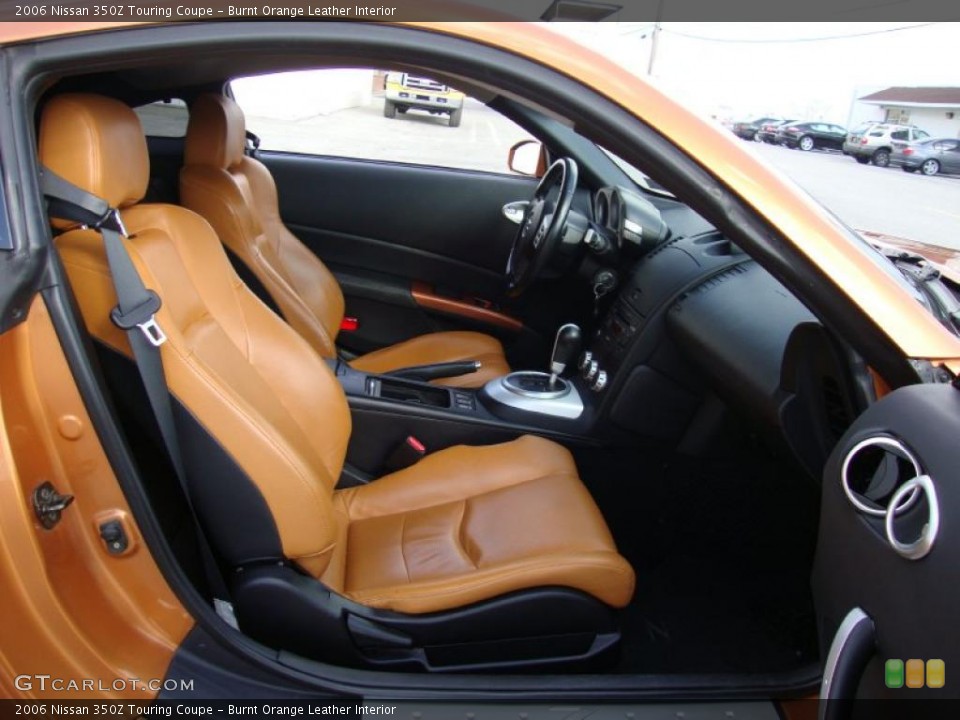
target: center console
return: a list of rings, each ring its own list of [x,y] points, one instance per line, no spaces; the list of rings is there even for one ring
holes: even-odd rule
[[[627,302],[625,294],[621,294],[614,302],[601,324],[589,348],[581,355],[578,365],[578,369],[582,378],[595,393],[602,393],[609,386],[615,374],[619,370],[631,348],[634,339],[642,326],[643,317]]]
[[[354,425],[347,456],[351,466],[374,476],[382,473],[393,461],[391,452],[405,443],[429,452],[458,444],[488,444],[508,441],[524,434],[533,434],[555,439],[568,444],[595,444],[591,432],[596,413],[592,403],[584,397],[589,391],[580,379],[565,379],[561,376],[576,358],[580,344],[580,328],[569,323],[559,328],[548,368],[549,372],[518,371],[490,380],[481,389],[450,387],[411,378],[426,366],[404,369],[381,375],[368,374],[357,370],[342,360],[328,360],[347,396]],[[462,375],[462,368],[452,375]]]
[[[372,375],[356,370],[341,360],[329,360],[331,365],[347,396],[353,424],[347,459],[352,467],[374,477],[383,474],[388,459],[395,448],[412,436],[430,452],[459,444],[481,445],[506,442],[525,434],[533,434],[554,439],[566,444],[596,444],[589,436],[595,412],[582,401],[584,389],[579,380],[568,381],[561,378],[551,387],[549,373],[521,372],[490,380],[484,388],[456,388],[387,375]]]
[[[480,392],[481,401],[495,412],[499,408],[509,408],[534,415],[563,418],[574,420],[580,417],[584,411],[584,404],[579,392],[573,382],[539,371],[520,371],[489,381]]]

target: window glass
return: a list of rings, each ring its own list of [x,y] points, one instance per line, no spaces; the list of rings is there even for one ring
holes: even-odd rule
[[[922,130],[914,130],[914,137],[918,139],[930,137],[928,133]]]
[[[376,69],[324,69],[287,72],[236,79],[231,82],[232,93],[246,115],[247,127],[261,138],[262,150],[439,166],[510,174],[507,162],[510,148],[519,141],[531,138],[530,134],[486,105],[430,78]]]
[[[895,131],[891,132],[891,138],[895,140],[907,140],[909,137],[909,132],[905,130]]]
[[[138,116],[146,136],[176,138],[181,138],[186,135],[189,113],[186,103],[179,99],[169,99],[151,103],[133,108]]]

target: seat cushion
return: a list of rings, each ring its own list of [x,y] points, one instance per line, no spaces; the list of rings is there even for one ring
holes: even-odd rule
[[[412,366],[468,360],[479,360],[483,366],[475,373],[437,380],[435,383],[459,387],[480,387],[490,380],[510,373],[501,343],[493,337],[476,332],[452,331],[427,334],[363,355],[350,362],[351,366],[360,371],[377,374]]]
[[[332,570],[344,594],[363,605],[412,613],[424,613],[459,607],[515,591],[556,585],[581,590],[616,608],[628,604],[634,590],[634,573],[628,562],[619,555],[601,513],[580,480],[569,452],[553,442],[528,435],[510,443],[481,447],[457,446],[428,456],[415,465],[366,485],[336,492],[335,503],[346,518],[345,552],[337,559],[341,567]]]

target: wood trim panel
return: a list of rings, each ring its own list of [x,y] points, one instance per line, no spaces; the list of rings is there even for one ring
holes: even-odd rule
[[[475,321],[498,327],[516,333],[521,332],[524,326],[521,321],[498,311],[473,304],[466,301],[437,295],[431,287],[425,283],[415,281],[411,286],[411,294],[414,300],[421,308],[446,314],[460,316]]]

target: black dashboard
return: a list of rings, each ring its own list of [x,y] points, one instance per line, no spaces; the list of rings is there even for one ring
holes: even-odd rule
[[[812,472],[817,472],[823,447],[831,445],[822,428],[837,430],[856,415],[850,387],[848,359],[836,348],[814,315],[768,272],[682,204],[665,199],[657,208],[651,200],[623,188],[603,188],[594,194],[593,223],[610,247],[599,253],[590,245],[583,267],[595,276],[605,264],[617,275],[617,284],[590,338],[580,364],[582,381],[592,392],[607,437],[645,437],[680,442],[691,429],[708,396],[718,397],[729,407],[780,435]]]

